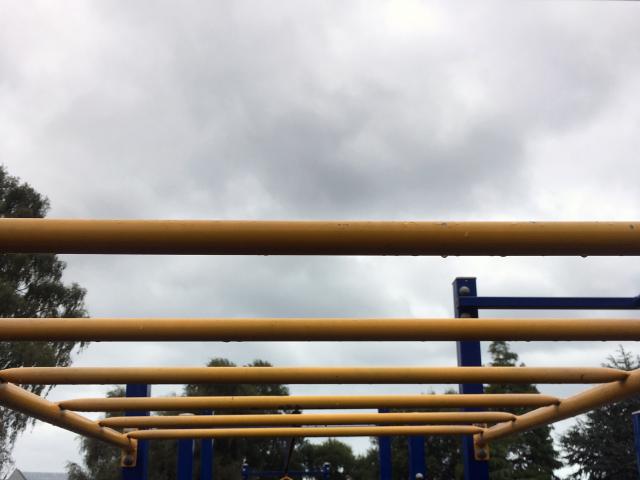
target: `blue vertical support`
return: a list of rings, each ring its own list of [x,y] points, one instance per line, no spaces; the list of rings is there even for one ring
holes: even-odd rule
[[[122,480],[148,480],[149,452],[149,442],[146,440],[139,440],[137,454],[136,467],[122,467]],[[149,397],[151,393],[151,386],[146,384],[130,384],[126,386],[126,397]],[[124,416],[147,416],[151,413],[148,411],[127,411]]]
[[[476,460],[474,454],[473,436],[467,434],[463,439],[462,448],[463,452],[464,480],[489,480],[488,462]],[[478,307],[464,307],[460,306],[459,298],[466,296],[477,296],[476,278],[459,278],[455,279],[453,283],[454,311],[456,318],[478,318]],[[482,366],[480,341],[457,341],[457,354],[458,366]],[[484,393],[482,384],[461,384],[458,391],[462,394],[480,394]],[[470,411],[477,410],[469,408],[464,410]]]
[[[325,462],[322,466],[322,479],[325,480],[330,480],[331,465],[327,462]]]
[[[245,462],[244,464],[243,462],[241,473],[242,476],[242,480],[249,480],[250,476],[250,472],[249,465]]]
[[[214,456],[213,445],[214,440],[210,438],[201,440],[200,461],[200,480],[213,480],[213,460]],[[202,414],[207,415],[211,415],[214,413],[210,410],[202,411]]]
[[[634,435],[635,443],[635,450],[637,466],[639,474],[640,476],[640,411],[633,412],[632,417]]]
[[[387,436],[378,437],[379,457],[379,466],[380,480],[392,480],[391,445],[391,437]],[[388,413],[389,409],[379,409],[378,413]]]
[[[178,441],[178,453],[177,476],[177,480],[193,480],[193,463],[194,443],[194,439],[183,439]]]
[[[418,474],[422,474],[422,478],[426,478],[426,468],[425,445],[425,437],[421,435],[408,437],[409,459],[409,480],[415,480]]]

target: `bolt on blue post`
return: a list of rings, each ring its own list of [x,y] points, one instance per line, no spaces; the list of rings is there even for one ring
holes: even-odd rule
[[[380,480],[392,480],[391,443],[392,438],[388,436],[378,436],[379,462],[379,468]],[[378,410],[379,413],[387,413],[390,411],[387,408]]]
[[[473,437],[465,434],[462,439],[463,443],[462,448],[465,480],[489,480],[488,461],[479,461],[475,459]],[[478,309],[474,307],[460,307],[459,297],[477,296],[477,289],[476,278],[459,277],[453,281],[454,313],[456,318],[478,318]],[[482,366],[480,341],[457,341],[457,352],[458,366]],[[459,384],[459,390],[460,394],[484,394],[483,384]],[[473,411],[477,409],[467,407],[466,411]]]
[[[149,442],[146,440],[139,440],[137,451],[136,466],[132,467],[122,467],[122,480],[148,480],[149,458]],[[126,387],[126,397],[149,397],[151,394],[151,386],[146,384],[128,384]],[[124,416],[146,416],[150,415],[150,411],[127,411]]]

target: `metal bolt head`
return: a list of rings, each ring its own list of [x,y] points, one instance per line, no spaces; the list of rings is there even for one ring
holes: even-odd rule
[[[486,459],[488,457],[488,453],[486,449],[484,448],[478,448],[476,452],[476,457],[480,460]]]
[[[464,296],[469,295],[471,292],[470,288],[467,286],[461,286],[458,291],[459,295]]]
[[[135,465],[135,458],[133,454],[129,453],[122,456],[122,465],[126,467],[130,467]]]

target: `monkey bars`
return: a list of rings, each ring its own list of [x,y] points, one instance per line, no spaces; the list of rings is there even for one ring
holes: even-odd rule
[[[264,221],[151,220],[101,220],[23,219],[0,219],[0,251],[8,253],[155,254],[262,255],[553,255],[640,255],[640,222],[460,222]]]
[[[126,434],[131,439],[154,439],[209,438],[234,438],[257,437],[343,437],[366,436],[451,435],[461,435],[478,434],[482,432],[483,428],[475,426],[445,425],[447,426],[385,426],[363,427],[359,426],[345,427],[320,427],[306,428],[302,427],[288,428],[241,428],[211,429],[172,429],[140,430]]]
[[[74,399],[58,402],[59,407],[68,410],[88,412],[155,411],[192,411],[233,409],[237,410],[254,409],[270,410],[333,409],[414,408],[449,408],[472,407],[498,408],[519,407],[540,407],[558,403],[560,399],[553,396],[538,394],[492,394],[470,395],[446,394],[426,394],[420,395],[312,396],[254,396],[214,397],[209,396],[137,398],[124,397]]]
[[[407,367],[109,367],[105,368],[85,367],[25,367],[0,370],[0,381],[22,384],[60,385],[145,383],[150,384],[271,384],[277,383],[296,384],[444,384],[473,382],[503,384],[535,383],[568,384],[590,384],[625,380],[630,375],[626,371],[600,367]]]
[[[372,425],[395,424],[399,425],[422,424],[494,423],[515,420],[517,416],[506,412],[416,412],[414,413],[364,413],[304,414],[268,414],[218,415],[136,416],[111,417],[100,420],[98,425],[115,428],[161,428],[208,427],[269,426],[298,426],[321,425]]]
[[[205,341],[444,341],[469,340],[541,340],[589,341],[598,340],[640,340],[640,319],[590,318],[551,319],[547,318],[510,319],[504,318],[446,318],[434,319],[402,318],[90,318],[0,318],[0,341]]]
[[[640,370],[629,372],[608,368],[582,367],[480,367],[479,340],[561,340],[565,341],[640,340],[640,319],[602,318],[529,319],[477,318],[478,308],[510,308],[522,299],[477,298],[470,278],[455,282],[456,319],[404,318],[59,318],[0,319],[0,341],[459,341],[459,367],[166,367],[68,368],[25,367],[0,370],[0,405],[123,449],[125,470],[131,474],[137,461],[144,461],[145,440],[247,437],[375,436],[474,435],[476,457],[486,460],[486,446],[495,440],[588,411],[640,392]],[[640,222],[317,222],[0,219],[0,253],[153,254],[265,255],[640,255]],[[21,388],[16,384],[112,384],[238,383],[249,384],[399,384],[462,383],[463,395],[407,395],[71,399],[54,404]],[[539,394],[482,395],[483,383],[548,383],[601,384],[565,399]],[[507,408],[516,406],[534,408],[520,415],[485,411],[431,411],[391,413],[249,414],[244,410],[357,409]],[[215,411],[216,415],[178,416],[122,416],[93,421],[74,411],[124,411]],[[640,307],[638,298],[598,299],[594,304],[626,308]],[[577,299],[557,305],[588,305]],[[244,413],[220,414],[221,409]],[[144,479],[142,473],[127,478]]]

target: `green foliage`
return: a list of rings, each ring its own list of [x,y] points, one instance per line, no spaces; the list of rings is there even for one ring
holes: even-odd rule
[[[461,452],[461,439],[457,437],[447,436],[427,436],[425,439],[425,449],[428,477],[429,479],[438,480],[457,480],[463,478]],[[394,479],[402,479],[409,478],[409,462],[408,439],[405,437],[394,437],[392,440],[392,470]]]
[[[490,446],[490,473],[492,479],[501,480],[542,480],[557,479],[554,471],[562,466],[555,449],[551,435],[551,427],[544,426],[501,440],[492,442]],[[496,341],[491,344],[489,350],[492,357],[491,366],[516,367],[518,360],[518,355],[510,350],[509,345],[503,341]],[[511,385],[490,385],[485,389],[485,393],[539,393],[535,385],[527,384]],[[516,414],[521,414],[528,410],[521,408],[501,409]]]
[[[588,413],[562,436],[561,444],[565,453],[564,458],[567,464],[577,466],[578,470],[570,477],[576,479],[611,480],[622,480],[638,478],[634,447],[634,438],[631,418],[634,411],[640,410],[640,397],[636,396],[623,401],[608,405]],[[640,357],[631,355],[621,347],[603,366],[627,370],[640,369]]]
[[[78,317],[85,316],[84,301],[85,291],[76,284],[66,285],[62,282],[62,276],[66,265],[53,254],[0,254],[0,317]],[[24,366],[67,366],[71,364],[73,350],[84,345],[77,342],[0,342],[0,369]],[[0,217],[25,218],[40,218],[46,215],[49,205],[48,200],[37,192],[32,187],[7,173],[4,167],[0,166]],[[10,452],[17,437],[29,424],[29,418],[6,409],[0,409],[0,474],[11,465]],[[31,385],[24,387],[38,395],[46,394],[49,388],[41,385]]]
[[[320,468],[326,462],[330,462],[332,469],[332,480],[345,480],[350,474],[353,479],[353,471],[355,470],[356,458],[353,453],[351,447],[340,441],[333,439],[329,439],[320,444],[313,444],[309,442],[303,442],[298,451],[297,459],[299,463],[307,468]]]

